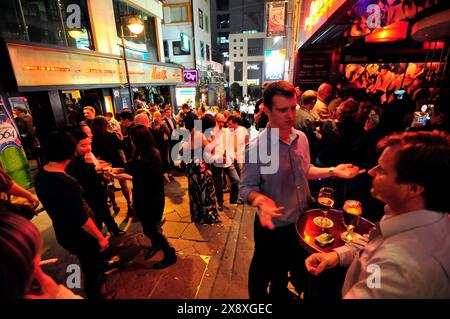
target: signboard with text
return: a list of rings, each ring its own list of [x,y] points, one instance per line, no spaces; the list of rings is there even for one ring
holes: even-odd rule
[[[265,81],[271,81],[282,80],[284,79],[284,75],[286,55],[286,49],[280,50],[265,50]]]
[[[277,1],[275,2],[267,2],[266,6],[267,18],[267,37],[286,36],[286,25],[287,1]]]
[[[185,70],[184,73],[184,81],[188,83],[197,83],[198,79],[198,71],[196,70]]]
[[[6,43],[18,88],[24,89],[39,86],[63,86],[92,85],[119,86],[126,83],[126,78],[124,61],[118,58],[72,52],[11,43]],[[182,68],[168,65],[128,61],[129,74],[131,83],[142,84],[148,83],[169,84],[175,84],[183,82]]]

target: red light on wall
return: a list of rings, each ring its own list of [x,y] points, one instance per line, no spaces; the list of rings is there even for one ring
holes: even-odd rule
[[[439,49],[443,49],[445,44],[443,41],[431,42],[426,41],[426,42],[423,43],[423,49],[432,49],[430,50]]]
[[[404,21],[400,21],[398,22],[379,29],[377,29],[373,32],[365,37],[365,42],[374,43],[388,42],[392,42],[401,40],[406,39],[408,27],[408,22]]]

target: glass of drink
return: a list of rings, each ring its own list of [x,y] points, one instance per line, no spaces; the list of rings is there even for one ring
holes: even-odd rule
[[[333,189],[328,187],[323,187],[325,188],[321,188],[318,197],[318,202],[323,216],[319,217],[315,217],[313,221],[316,225],[322,228],[329,228],[333,226],[333,223],[331,219],[327,218],[327,215],[329,211],[334,204],[334,191]]]
[[[355,200],[348,200],[344,202],[343,211],[343,220],[347,230],[341,234],[341,239],[346,242],[349,242],[360,236],[359,234],[353,232],[354,228],[356,228],[359,223],[361,217],[362,211],[362,206],[360,202]]]

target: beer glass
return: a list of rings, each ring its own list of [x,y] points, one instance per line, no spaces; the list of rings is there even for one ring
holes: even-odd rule
[[[362,211],[362,206],[360,202],[355,200],[346,200],[343,207],[343,222],[346,227],[346,231],[341,234],[341,239],[345,242],[349,242],[360,236],[359,234],[353,232],[354,228],[356,228],[359,223],[361,217]]]
[[[318,196],[318,202],[323,216],[314,218],[313,222],[318,226],[322,228],[329,228],[333,226],[333,223],[331,219],[327,218],[327,215],[329,211],[334,204],[334,192],[333,188],[325,187],[320,189]]]

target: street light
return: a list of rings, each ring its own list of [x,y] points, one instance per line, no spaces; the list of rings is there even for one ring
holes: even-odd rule
[[[129,74],[127,57],[126,52],[126,48],[124,32],[122,22],[121,24],[121,19],[125,17],[131,17],[127,22],[128,29],[135,35],[139,34],[143,31],[144,27],[142,20],[138,16],[134,15],[121,15],[119,18],[121,33],[121,40],[122,44],[121,46],[123,51],[123,55],[125,66],[127,85],[129,91],[131,107],[132,111],[134,109],[133,104],[133,98],[130,79]]]

